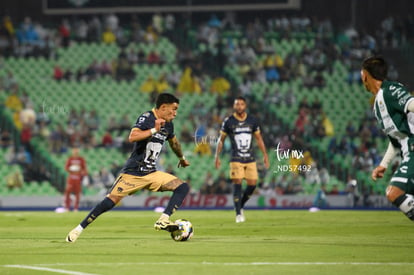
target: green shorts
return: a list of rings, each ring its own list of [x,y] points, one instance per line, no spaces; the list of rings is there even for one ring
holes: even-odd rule
[[[396,171],[392,177],[390,181],[390,185],[395,186],[403,190],[407,193],[412,194],[414,194],[414,154],[410,154],[410,158],[406,158],[409,160],[403,160]]]

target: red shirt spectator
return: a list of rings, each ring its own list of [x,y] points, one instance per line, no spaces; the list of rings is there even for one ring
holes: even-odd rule
[[[156,64],[160,63],[160,57],[155,51],[151,51],[149,55],[148,54],[147,62],[150,64]]]
[[[23,128],[21,132],[21,142],[24,144],[30,143],[31,138],[32,136],[32,132],[30,127],[23,127]]]
[[[111,132],[106,132],[102,139],[102,146],[107,147],[109,147],[113,145],[113,139],[110,133]]]
[[[63,70],[59,67],[61,66],[56,65],[54,68],[54,72],[53,76],[55,80],[61,80],[63,78],[64,74]]]

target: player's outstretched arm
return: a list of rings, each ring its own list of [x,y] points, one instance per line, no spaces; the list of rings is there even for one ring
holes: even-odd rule
[[[177,167],[184,167],[182,168],[189,166],[190,164],[188,160],[186,160],[182,152],[181,145],[176,137],[174,135],[174,137],[168,140],[169,144],[173,151],[179,159],[179,163],[178,163]]]
[[[259,148],[263,154],[263,161],[266,169],[267,169],[271,166],[270,165],[269,161],[268,156],[264,142],[262,137],[260,131],[258,131],[254,133],[254,135],[255,137]]]
[[[217,143],[215,155],[215,168],[218,169],[220,168],[221,164],[221,162],[219,156],[222,151],[223,146],[225,138],[226,138],[226,134],[222,132],[221,133]]]

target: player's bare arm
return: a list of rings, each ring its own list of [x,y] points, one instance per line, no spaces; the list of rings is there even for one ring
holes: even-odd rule
[[[266,169],[267,169],[271,166],[270,165],[269,161],[268,156],[264,142],[262,137],[260,131],[256,131],[254,134],[255,137],[259,148],[261,151],[263,155],[263,161]]]
[[[181,145],[176,137],[174,135],[174,137],[168,140],[169,144],[173,151],[179,159],[179,163],[178,163],[177,167],[186,167],[190,165],[190,163],[185,158],[182,152]]]
[[[163,119],[156,119],[155,122],[155,124],[153,128],[146,130],[142,130],[138,128],[132,128],[129,135],[129,142],[135,142],[143,140],[150,137],[157,132],[160,131],[161,127],[165,124],[165,120]]]
[[[227,136],[224,132],[221,132],[217,143],[215,155],[215,168],[218,169],[220,168],[221,164],[221,162],[219,156],[222,151],[222,150],[224,143],[225,140]]]

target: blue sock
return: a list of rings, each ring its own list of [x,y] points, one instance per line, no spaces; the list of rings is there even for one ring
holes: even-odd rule
[[[101,202],[94,207],[86,217],[80,224],[83,228],[85,228],[91,223],[100,215],[105,212],[111,209],[115,206],[115,204],[112,200],[107,197],[105,197]]]
[[[233,193],[234,205],[236,213],[236,215],[238,215],[240,214],[241,204],[241,197],[242,185],[240,184],[233,184]]]
[[[180,207],[190,189],[188,184],[184,181],[181,185],[176,188],[173,192],[173,194],[164,212],[166,214],[170,216]]]

